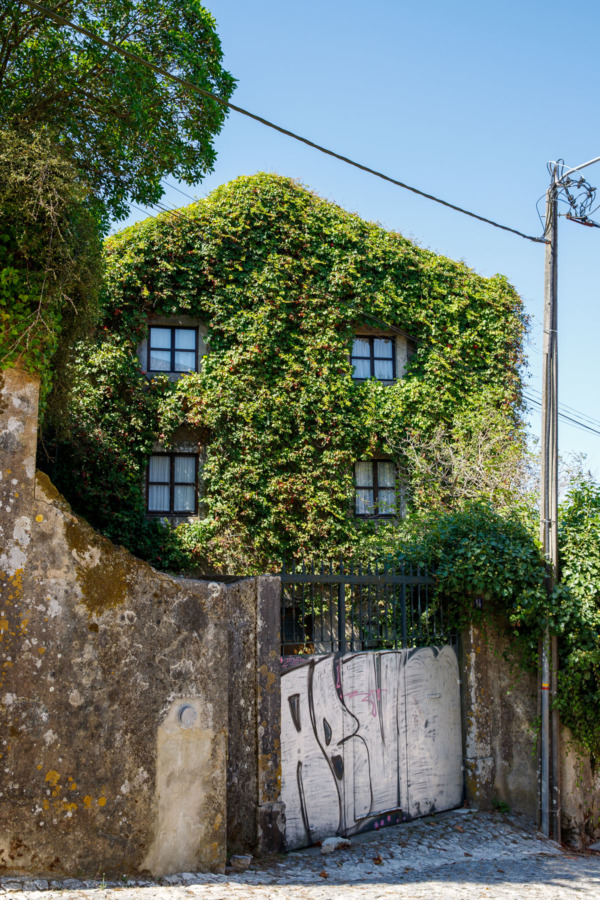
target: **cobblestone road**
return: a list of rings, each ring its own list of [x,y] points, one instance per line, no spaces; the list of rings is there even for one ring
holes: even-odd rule
[[[600,898],[600,854],[564,851],[551,841],[544,840],[519,819],[502,815],[461,810],[355,837],[350,848],[323,857],[318,847],[256,863],[244,874],[202,875],[186,873],[157,880],[66,880],[61,882],[13,878],[0,879],[3,898],[47,900],[159,900],[287,900],[372,900],[392,897],[419,900],[476,900],[480,898],[510,900],[571,900],[575,897]]]

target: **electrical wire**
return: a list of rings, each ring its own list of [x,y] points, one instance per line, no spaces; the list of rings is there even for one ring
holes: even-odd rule
[[[598,435],[600,436],[600,429],[594,428],[587,424],[564,413],[559,411],[558,415],[559,419],[566,423],[578,428],[583,431]],[[529,396],[523,392],[523,396],[528,402],[541,409],[543,403],[539,399]]]
[[[567,424],[589,433],[600,435],[600,421],[580,411],[561,403],[559,407],[559,418]],[[436,345],[429,341],[412,335],[404,330],[381,319],[361,309],[356,309],[357,314],[375,323],[380,327],[398,334],[415,343],[435,349]],[[541,394],[538,389],[530,387],[529,391],[540,394],[540,398],[528,395],[524,390],[523,398],[528,402],[541,409],[542,405]],[[158,216],[143,210],[132,204],[139,211],[156,219]],[[570,415],[570,412],[589,421],[585,422]],[[177,210],[166,210],[176,215]],[[184,218],[180,214],[178,218]],[[598,428],[593,427],[595,424]]]
[[[483,217],[410,186],[321,146],[227,101],[175,75],[131,52],[103,38],[31,0],[23,0],[27,5],[61,25],[72,29],[118,53],[143,65],[161,75],[227,107],[337,159],[366,172],[454,210],[537,243],[546,243],[546,239],[531,236]],[[371,314],[358,310],[359,314],[417,343],[429,344],[397,327],[384,322]],[[600,436],[600,431],[560,411],[558,416],[571,424]],[[149,205],[181,219],[185,218],[173,207],[168,207],[158,201]],[[170,187],[194,202],[197,200],[175,185],[165,182]],[[132,203],[131,206],[143,214],[157,219],[157,216]],[[600,424],[591,417],[570,408],[565,407],[596,424]],[[525,399],[541,407],[541,400],[523,395]],[[541,223],[542,218],[537,210]]]
[[[578,410],[566,404],[559,402],[559,411],[565,412],[565,414],[572,414],[580,419],[586,420],[587,421],[580,424],[590,423],[593,426],[600,428],[600,420]],[[541,391],[538,389],[530,386],[526,389],[537,396],[536,397],[535,402],[541,402]]]
[[[548,243],[544,237],[535,237],[472,212],[407,184],[343,155],[331,150],[228,101],[180,77],[132,52],[109,41],[32,0],[21,0],[28,6],[62,26],[66,26],[117,53],[122,56],[142,65],[159,75],[221,105],[308,146],[324,154],[339,160],[351,166],[446,207],[497,228],[514,234],[535,243]]]
[[[177,186],[170,183],[165,180],[163,183],[168,187],[177,191],[185,197],[189,199],[193,202],[198,202],[198,198],[195,198],[181,189]]]

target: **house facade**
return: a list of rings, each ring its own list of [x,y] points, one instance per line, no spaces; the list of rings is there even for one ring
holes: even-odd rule
[[[396,522],[410,501],[410,475],[403,464],[403,439],[408,430],[425,434],[462,411],[486,404],[504,411],[508,422],[519,416],[521,341],[525,325],[519,297],[503,277],[482,278],[463,265],[427,251],[318,197],[291,180],[270,174],[238,179],[191,207],[145,221],[111,238],[107,245],[108,274],[103,321],[96,342],[81,349],[71,411],[79,430],[62,443],[53,475],[72,503],[98,527],[159,566],[231,571],[269,570],[286,558],[325,558],[353,551]]]

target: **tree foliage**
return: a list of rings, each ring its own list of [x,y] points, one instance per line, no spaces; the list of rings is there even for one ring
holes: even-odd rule
[[[70,346],[88,332],[95,317],[100,284],[101,244],[96,226],[87,206],[88,191],[82,183],[74,166],[61,155],[45,134],[24,135],[9,131],[0,131],[0,367],[20,364],[43,377],[44,396],[50,383],[49,359],[59,350],[59,368],[64,369]]]
[[[410,428],[398,438],[397,452],[403,463],[404,478],[411,483],[412,508],[428,511],[455,509],[467,503],[485,499],[498,509],[527,507],[529,498],[527,493],[531,478],[531,460],[524,450],[523,422],[507,419],[505,412],[484,404],[476,407],[458,411],[451,423],[441,422],[425,434]]]
[[[560,510],[559,521],[559,546],[562,584],[553,611],[560,640],[559,697],[559,709],[562,721],[569,726],[580,741],[600,760],[600,486],[589,477],[580,473],[572,482]]]
[[[212,140],[221,129],[226,113],[221,105],[165,78],[72,30],[59,25],[19,0],[10,0],[0,8],[0,126],[36,131],[42,127],[51,129],[63,151],[73,161],[92,192],[99,218],[106,224],[109,217],[124,218],[128,211],[127,200],[150,204],[162,197],[161,179],[168,174],[189,182],[199,181],[213,167],[215,156]],[[102,37],[227,100],[235,87],[233,79],[222,67],[222,52],[213,17],[197,0],[48,0],[47,7]]]
[[[82,348],[70,417],[87,431],[61,448],[54,477],[82,513],[136,552],[149,553],[135,544],[144,529],[142,513],[135,528],[119,482],[125,472],[141,498],[143,458],[151,446],[146,424],[155,422],[153,436],[167,448],[179,426],[192,428],[206,448],[204,477],[207,517],[201,526],[181,526],[175,535],[184,556],[182,564],[245,572],[278,569],[282,558],[316,558],[353,550],[378,527],[372,522],[357,522],[353,515],[353,462],[384,454],[402,462],[401,438],[408,428],[423,436],[434,434],[439,423],[452,423],[459,411],[491,410],[514,437],[519,419],[521,340],[525,324],[520,299],[503,277],[481,278],[462,264],[439,256],[319,198],[291,180],[269,174],[237,179],[200,203],[129,228],[106,243],[107,282],[100,338],[95,346]],[[120,381],[122,353],[136,369],[136,346],[147,334],[150,315],[193,315],[207,324],[209,351],[199,371],[161,389],[158,400],[154,384],[140,398],[148,414],[110,413],[110,399]],[[357,326],[373,323],[370,316],[402,327],[413,335],[415,349],[404,378],[389,386],[375,380],[353,381],[348,351]],[[84,455],[94,467],[94,477],[84,484],[77,469]],[[102,451],[109,430],[115,456],[107,462]],[[149,558],[165,563],[164,544]],[[116,342],[121,356],[112,355]]]

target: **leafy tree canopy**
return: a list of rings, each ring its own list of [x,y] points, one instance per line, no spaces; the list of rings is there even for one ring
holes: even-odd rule
[[[106,225],[109,217],[123,218],[128,213],[127,200],[153,204],[162,197],[161,179],[168,174],[188,182],[198,181],[213,167],[215,156],[212,141],[223,125],[226,112],[219,104],[170,81],[88,38],[57,24],[20,0],[9,0],[0,7],[0,126],[27,129],[50,128],[93,192],[99,219]],[[98,35],[227,100],[234,89],[234,79],[222,67],[222,52],[213,17],[197,0],[48,0],[45,6]]]
[[[96,225],[87,205],[89,190],[82,184],[74,165],[64,158],[46,134],[42,133],[26,136],[0,130],[0,369],[19,363],[42,377],[42,400],[50,384],[50,360],[58,350],[56,368],[65,376],[69,348],[89,332],[95,319],[101,278],[101,243]]]

